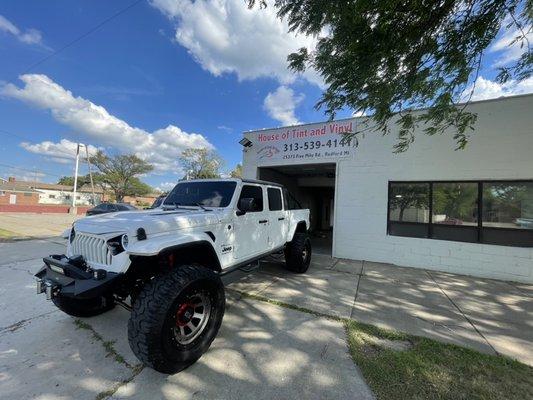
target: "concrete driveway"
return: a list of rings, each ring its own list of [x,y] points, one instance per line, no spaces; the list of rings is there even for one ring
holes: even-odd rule
[[[78,321],[58,311],[40,295],[36,296],[32,275],[42,264],[36,256],[63,251],[63,245],[42,240],[0,244],[0,253],[8,262],[0,261],[3,283],[0,287],[0,398],[5,399],[194,399],[268,399],[277,398],[342,399],[348,397],[356,399],[372,399],[373,395],[349,356],[342,324],[308,314],[249,299],[241,299],[228,290],[228,304],[222,328],[209,351],[195,364],[185,371],[175,375],[164,375],[149,369],[143,369],[129,348],[127,337],[128,312],[119,307],[104,315]],[[21,262],[15,262],[17,256],[35,258]]]
[[[128,313],[119,307],[102,316],[78,321],[59,312],[41,296],[35,296],[32,275],[40,266],[39,257],[64,250],[61,241],[38,241],[0,243],[0,270],[4,274],[0,290],[0,398],[79,399],[131,399],[254,398],[369,399],[374,397],[348,354],[342,324],[301,312],[240,296],[239,291],[253,294],[319,312],[358,320],[475,348],[483,352],[507,354],[533,366],[533,287],[526,285],[513,284],[366,262],[338,260],[323,256],[314,256],[311,268],[305,276],[287,273],[278,262],[265,262],[253,273],[238,272],[224,278],[228,288],[228,306],[221,331],[211,348],[197,363],[182,373],[169,376],[141,368],[128,346],[126,330]]]

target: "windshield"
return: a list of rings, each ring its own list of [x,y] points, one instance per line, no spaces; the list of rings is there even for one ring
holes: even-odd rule
[[[196,206],[200,205],[208,207],[227,207],[231,200],[236,187],[236,182],[228,181],[208,181],[204,182],[182,182],[177,184],[164,201],[163,205],[188,206]]]

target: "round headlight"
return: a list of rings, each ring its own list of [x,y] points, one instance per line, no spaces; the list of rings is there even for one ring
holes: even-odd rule
[[[75,231],[74,226],[71,230],[69,237],[70,244],[71,243],[74,241],[75,237]]]
[[[129,243],[129,239],[127,234],[124,234],[121,238],[121,243],[123,248],[126,249]]]

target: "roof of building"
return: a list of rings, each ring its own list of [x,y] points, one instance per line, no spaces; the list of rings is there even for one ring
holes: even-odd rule
[[[8,182],[0,181],[0,191],[4,191],[21,192],[29,193],[33,192],[37,193],[37,191],[26,185],[21,185],[17,182]]]
[[[73,186],[67,185],[45,183],[36,181],[16,181],[0,181],[0,190],[32,191],[39,190],[51,190],[69,192],[73,192]],[[91,186],[86,184],[76,190],[81,193],[92,193]],[[99,194],[103,193],[102,188],[94,186],[94,192]]]

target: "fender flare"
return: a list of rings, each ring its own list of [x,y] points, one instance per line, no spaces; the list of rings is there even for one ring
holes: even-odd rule
[[[134,243],[131,247],[127,249],[128,254],[132,256],[143,256],[147,257],[154,256],[167,252],[182,251],[190,247],[192,248],[197,247],[207,250],[207,253],[203,251],[200,254],[204,257],[216,260],[217,265],[213,266],[219,271],[221,267],[220,259],[215,249],[214,242],[211,236],[205,232],[197,232],[181,235],[177,238],[172,235],[167,235],[163,237],[150,239]]]
[[[307,232],[308,228],[307,223],[305,220],[301,220],[294,224],[289,232],[288,239],[289,237],[291,242],[292,241],[294,237],[294,235],[298,232]]]

